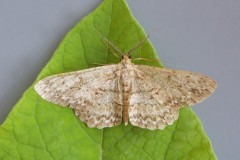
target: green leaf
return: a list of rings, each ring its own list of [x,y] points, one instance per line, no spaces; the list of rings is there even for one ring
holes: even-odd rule
[[[181,109],[179,120],[162,131],[158,130],[154,131],[143,129],[129,125],[126,127],[122,125],[115,127],[103,129],[91,129],[77,119],[71,109],[58,106],[43,100],[33,89],[33,84],[14,107],[10,114],[0,128],[0,160],[30,159],[43,160],[65,160],[69,159],[74,160],[93,160],[97,159],[112,160],[162,160],[191,159],[208,160],[216,159],[210,143],[198,119],[191,109],[187,108]],[[101,37],[105,36],[118,46],[121,50],[126,51],[130,49],[138,42],[146,36],[142,28],[130,13],[129,9],[124,0],[104,0],[99,7],[78,23],[65,37],[51,59],[38,76],[37,80],[47,76],[59,73],[95,67],[94,63],[107,64],[114,63],[118,63],[120,60],[113,55],[102,41]],[[134,53],[133,57],[142,57],[150,59],[157,59],[156,54],[151,44],[147,42]],[[138,61],[141,64],[161,66],[158,62]]]

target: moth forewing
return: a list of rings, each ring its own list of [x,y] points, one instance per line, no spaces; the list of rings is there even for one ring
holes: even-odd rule
[[[167,125],[171,125],[178,117],[180,108],[184,105],[192,105],[200,102],[210,96],[216,87],[216,83],[208,77],[194,72],[184,71],[141,65],[137,65],[133,64],[129,54],[122,56],[122,61],[118,64],[99,67],[51,76],[39,81],[34,87],[36,91],[43,99],[62,106],[68,106],[74,109],[76,114],[82,122],[84,122],[90,127],[103,128],[118,125],[123,121],[127,125],[129,121],[132,125],[153,130],[156,129],[164,129]]]

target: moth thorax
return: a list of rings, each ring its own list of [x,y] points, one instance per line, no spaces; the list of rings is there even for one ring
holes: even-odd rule
[[[122,84],[121,83],[122,93],[123,107],[122,118],[123,116],[123,121],[127,126],[129,119],[128,109],[129,111],[129,98],[131,94],[132,86],[132,79],[133,77],[131,71],[132,73],[131,69],[124,68],[126,69],[123,69],[121,80]]]

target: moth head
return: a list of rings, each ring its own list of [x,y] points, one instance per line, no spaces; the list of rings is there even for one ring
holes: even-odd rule
[[[127,54],[126,55],[122,55],[121,58],[123,60],[132,59],[132,56]]]
[[[127,55],[122,55],[121,60],[123,62],[127,64],[131,63],[131,56],[126,54]]]

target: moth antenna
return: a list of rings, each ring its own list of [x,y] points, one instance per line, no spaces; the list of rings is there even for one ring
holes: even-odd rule
[[[102,40],[108,45],[109,45],[113,48],[119,53],[122,55],[124,55],[122,51],[117,47],[115,47],[117,46],[110,41],[110,40],[103,36],[102,35]],[[111,49],[111,51],[112,51],[112,50]],[[114,52],[114,54],[115,54],[115,53]]]
[[[135,61],[135,60],[139,61],[137,60],[142,61],[140,60],[147,61],[157,62],[161,62],[161,61],[157,59],[153,59],[143,58],[136,58],[132,60]]]
[[[111,47],[110,50],[113,54],[115,56],[118,58],[120,58],[120,56],[113,51]]]
[[[134,47],[127,52],[128,57],[129,56],[141,46],[147,41],[152,34],[156,32],[156,30],[155,30],[149,34],[137,44],[134,46],[136,47]]]

